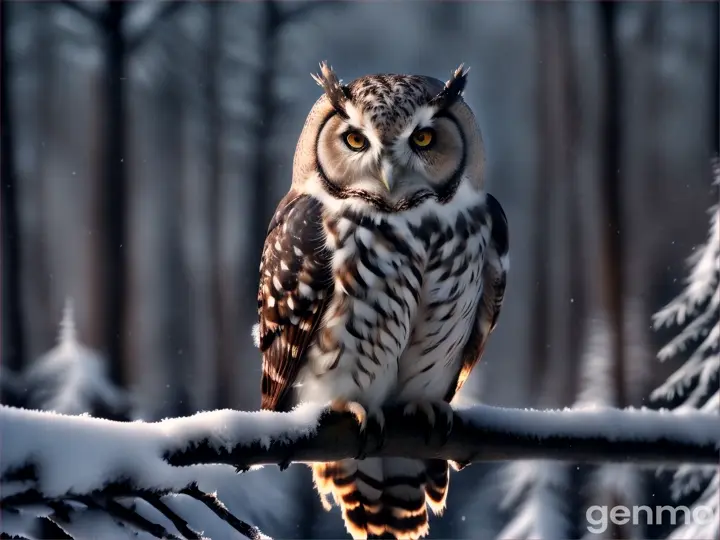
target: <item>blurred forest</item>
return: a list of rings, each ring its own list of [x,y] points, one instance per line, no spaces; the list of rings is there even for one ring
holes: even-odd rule
[[[707,237],[707,210],[718,198],[711,186],[710,159],[720,151],[720,10],[717,2],[327,2],[323,1],[205,2],[151,1],[36,2],[0,0],[2,11],[2,360],[4,380],[23,372],[55,344],[66,299],[72,298],[77,337],[106,361],[111,382],[128,393],[134,416],[150,420],[224,407],[258,409],[261,360],[249,333],[255,322],[259,256],[269,219],[290,183],[293,154],[306,114],[321,92],[309,75],[326,58],[346,82],[369,72],[419,73],[445,79],[460,62],[471,67],[465,98],[475,111],[486,143],[488,188],[503,204],[510,224],[512,264],[504,309],[483,361],[459,399],[512,407],[562,407],[585,401],[618,407],[648,404],[648,396],[682,363],[683,357],[660,364],[655,355],[669,335],[653,331],[652,315],[683,289],[687,255]],[[493,482],[490,467],[476,466],[454,477],[447,515],[431,524],[432,537],[482,537],[499,532],[499,517],[482,510],[482,486]],[[301,507],[279,536],[344,537],[339,515],[322,513],[306,469],[294,466],[281,477]]]

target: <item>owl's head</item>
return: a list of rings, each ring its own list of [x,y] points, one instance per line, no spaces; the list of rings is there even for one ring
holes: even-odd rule
[[[389,212],[411,207],[431,196],[444,203],[452,198],[463,181],[478,189],[482,189],[484,162],[483,142],[474,115],[462,98],[468,73],[461,65],[446,83],[431,77],[408,75],[383,74],[363,76],[344,86],[329,66],[321,62],[321,73],[313,76],[325,92],[310,111],[296,149],[293,182],[298,188],[319,182],[323,190],[338,199],[360,198]]]

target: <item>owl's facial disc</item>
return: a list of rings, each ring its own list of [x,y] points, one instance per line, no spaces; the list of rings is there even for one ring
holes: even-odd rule
[[[340,192],[344,192],[346,197],[351,192],[360,195],[364,192],[376,197],[388,198],[388,187],[383,183],[379,165],[384,146],[375,129],[361,118],[351,116],[347,119],[335,112],[330,114],[320,129],[317,141],[317,157],[318,171],[324,179]]]
[[[429,189],[436,193],[464,173],[466,145],[460,126],[455,118],[448,112],[444,110],[437,114],[432,106],[422,106],[417,109],[411,119],[399,132],[392,145],[394,160],[405,172],[396,184],[395,189],[398,192],[412,193],[420,189]]]
[[[399,201],[414,197],[420,193],[432,194],[441,192],[444,187],[462,174],[465,164],[465,146],[463,136],[456,119],[446,110],[436,114],[436,108],[429,104],[421,106],[402,123],[374,122],[370,116],[349,104],[345,107],[349,113],[347,119],[337,113],[331,113],[320,129],[317,147],[317,162],[320,175],[336,189],[338,194],[347,197],[357,196],[369,200],[381,200],[383,204],[397,205]]]

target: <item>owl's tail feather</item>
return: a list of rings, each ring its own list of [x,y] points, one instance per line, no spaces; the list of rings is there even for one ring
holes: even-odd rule
[[[326,509],[331,508],[327,495],[332,495],[335,502],[341,508],[347,531],[355,539],[365,539],[374,537],[393,538],[400,540],[415,540],[426,536],[429,530],[427,504],[437,515],[444,507],[448,484],[448,473],[447,462],[440,460],[430,460],[426,461],[401,458],[371,458],[363,460],[345,460],[337,462],[313,464],[313,475],[316,486]]]
[[[435,515],[442,515],[445,509],[446,502],[449,485],[449,466],[447,460],[435,459],[425,461],[426,469],[427,482],[425,486],[426,499],[428,504]]]

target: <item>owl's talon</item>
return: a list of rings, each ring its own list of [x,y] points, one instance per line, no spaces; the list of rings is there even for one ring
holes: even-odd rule
[[[377,440],[377,449],[384,447],[385,433],[385,418],[382,409],[374,409],[370,415],[370,417],[375,428],[375,433]]]
[[[451,406],[445,401],[412,401],[407,404],[403,411],[405,415],[412,415],[419,412],[425,416],[428,422],[427,430],[425,434],[425,442],[430,443],[434,435],[439,438],[442,445],[446,443],[449,437],[453,427],[454,417],[454,412]]]
[[[379,446],[384,445],[384,430],[385,420],[384,415],[381,409],[376,409],[369,412],[358,402],[342,400],[335,400],[330,403],[330,409],[339,412],[348,412],[354,416],[358,422],[360,435],[360,453],[356,459],[365,459],[367,454],[368,438],[369,433],[368,424],[371,424],[376,427]]]
[[[361,404],[357,402],[339,399],[336,399],[331,402],[329,406],[330,409],[336,412],[352,414],[356,419],[359,425],[360,431],[362,432],[366,429],[368,415],[366,409]]]

